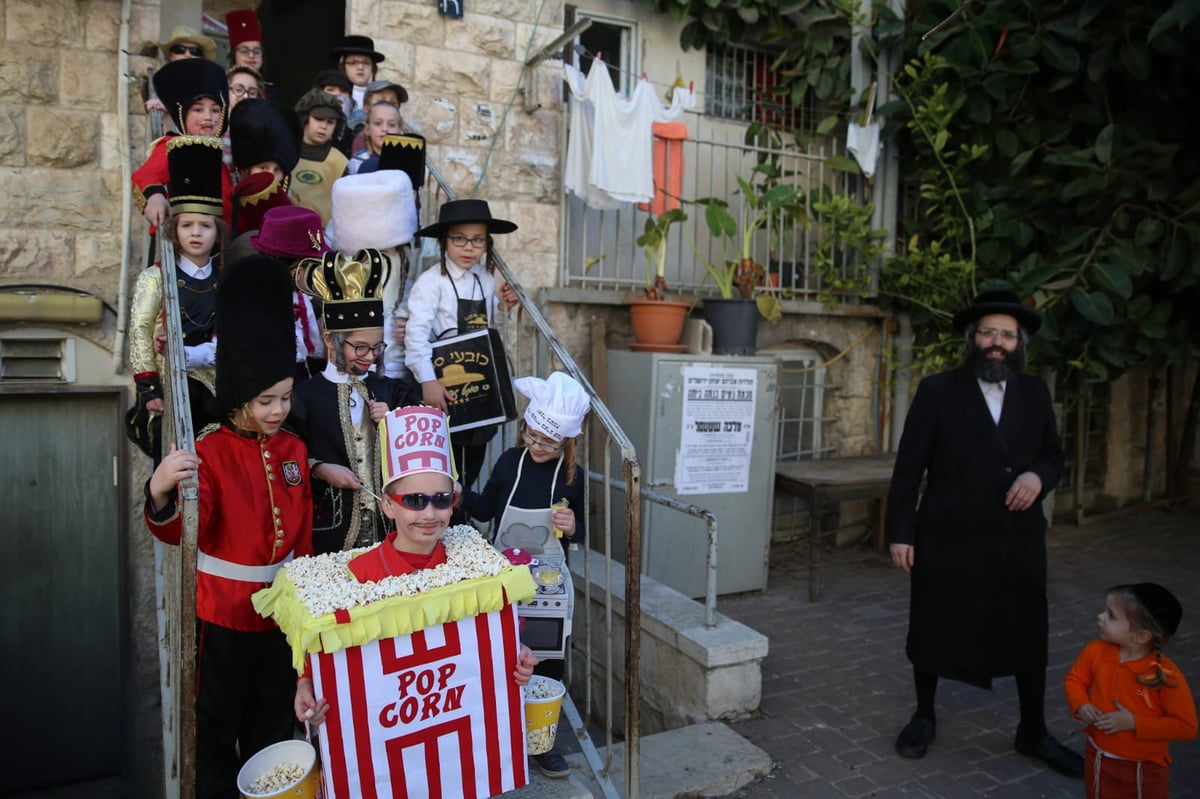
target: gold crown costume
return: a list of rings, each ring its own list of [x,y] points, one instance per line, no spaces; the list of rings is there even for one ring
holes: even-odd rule
[[[380,494],[378,431],[370,416],[370,402],[382,402],[390,409],[413,403],[413,387],[409,382],[383,377],[378,365],[374,373],[354,374],[335,356],[323,372],[296,386],[290,425],[308,444],[313,480],[314,514],[314,549],[319,554],[380,542],[386,530],[373,494]],[[384,329],[382,290],[391,268],[390,260],[378,250],[363,249],[351,257],[334,251],[302,262],[302,272],[297,281],[299,289],[321,301],[325,330],[333,334]],[[328,484],[317,471],[326,463],[351,469],[365,490],[341,489]],[[337,348],[333,354],[340,357],[345,349]]]

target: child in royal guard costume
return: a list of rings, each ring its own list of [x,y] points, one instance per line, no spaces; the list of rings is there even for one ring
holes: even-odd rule
[[[297,283],[301,290],[321,300],[327,365],[322,372],[298,386],[288,425],[308,444],[314,499],[314,546],[318,555],[381,542],[386,528],[375,497],[381,492],[375,464],[379,462],[381,447],[376,425],[390,409],[409,404],[419,398],[410,382],[381,376],[376,366],[385,349],[382,291],[390,270],[390,260],[377,250],[367,249],[351,257],[335,252],[305,262]]]
[[[152,475],[146,489],[145,519],[152,534],[168,544],[179,544],[183,525],[177,505],[177,485],[194,474],[199,482],[199,507],[197,597],[196,795],[200,798],[237,796],[236,777],[242,763],[261,748],[291,737],[294,725],[292,657],[274,621],[260,617],[252,608],[251,595],[270,583],[281,566],[296,557],[311,554],[311,498],[306,449],[301,439],[281,429],[290,405],[294,366],[290,276],[285,266],[275,259],[255,255],[232,263],[221,280],[219,297],[217,402],[222,422],[198,435],[195,453],[172,449]]]
[[[221,140],[211,137],[177,136],[164,142],[164,156],[170,165],[171,213],[163,231],[176,250],[173,279],[177,281],[193,424],[197,430],[215,419],[210,406],[215,388],[215,345],[213,338],[221,254],[227,239],[222,213],[221,176],[226,172],[221,162]],[[161,455],[160,427],[163,405],[161,340],[163,336],[162,264],[156,264],[142,271],[136,282],[131,307],[129,359],[136,386],[135,405],[126,417],[130,439],[157,461]]]
[[[153,75],[154,87],[167,112],[185,136],[220,137],[225,130],[228,119],[228,84],[224,69],[211,61],[199,58],[189,58],[167,64]],[[166,144],[176,134],[168,134],[153,143],[149,157],[132,175],[135,203],[153,229],[162,225],[170,211],[168,192],[170,185]],[[228,170],[223,167],[221,174],[222,217],[228,226],[232,224],[232,182]]]
[[[268,100],[243,100],[232,110],[229,127],[233,161],[238,181],[233,190],[235,205],[234,236],[258,228],[263,216],[269,208],[291,203],[288,192],[293,173],[299,160],[299,126],[294,114]]]
[[[518,445],[504,452],[495,464],[482,493],[466,492],[465,503],[468,516],[483,521],[493,521],[492,540],[499,548],[518,547],[538,557],[551,552],[549,536],[558,534],[572,543],[582,540],[584,533],[582,512],[585,475],[576,462],[576,443],[591,402],[581,385],[564,372],[554,372],[546,379],[524,376],[513,381],[514,388],[530,399],[519,428]],[[536,767],[546,776],[563,779],[571,772],[567,761],[555,747],[548,752],[533,756]],[[564,670],[564,660],[544,657],[535,672],[561,681]]]
[[[501,285],[498,298],[493,273],[493,234],[511,233],[517,229],[516,223],[492,217],[487,201],[474,199],[445,202],[440,208],[438,222],[418,231],[417,236],[436,238],[441,250],[441,267],[428,269],[415,280],[408,302],[409,317],[405,335],[405,362],[421,386],[424,403],[450,413],[452,394],[437,378],[433,361],[433,343],[441,337],[490,327],[500,302],[511,308],[518,300],[508,284]],[[488,443],[496,432],[497,426],[487,426],[455,434],[452,441],[464,488],[469,490],[482,469]]]
[[[444,413],[416,405],[390,412],[381,423],[381,438],[388,443],[382,460],[383,509],[397,529],[375,548],[298,560],[282,571],[271,588],[254,597],[259,611],[277,618],[293,646],[294,664],[306,667],[296,686],[295,713],[300,720],[324,723],[320,740],[327,799],[373,795],[413,799],[430,796],[489,797],[524,785],[527,780],[520,686],[527,682],[537,661],[519,642],[514,602],[531,597],[534,586],[527,567],[514,567],[469,527],[446,528],[457,496]]]
[[[418,227],[413,187],[407,174],[399,170],[385,170],[369,174],[345,176],[334,182],[332,197],[332,217],[326,231],[330,246],[348,256],[365,249],[380,250],[393,264],[379,294],[383,303],[384,342],[388,344],[377,370],[391,377],[409,380],[408,373],[404,368],[403,347],[397,346],[395,313],[401,301],[409,270],[408,247]]]

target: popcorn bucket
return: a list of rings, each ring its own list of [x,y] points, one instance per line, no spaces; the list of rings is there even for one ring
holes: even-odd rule
[[[545,754],[553,747],[563,698],[565,694],[565,687],[561,682],[542,676],[534,675],[523,689],[526,726],[527,752],[531,755]]]
[[[310,743],[304,740],[287,740],[269,746],[256,753],[244,764],[237,776],[237,787],[243,799],[258,799],[282,797],[289,799],[316,799],[320,794],[320,774],[316,764],[316,751]],[[284,786],[257,792],[250,789],[251,784],[277,767],[285,764],[297,766],[304,774],[297,779],[288,780]]]

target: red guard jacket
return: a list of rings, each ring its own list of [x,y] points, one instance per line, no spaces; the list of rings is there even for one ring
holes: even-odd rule
[[[271,583],[273,569],[261,569],[284,562],[289,557],[312,555],[312,502],[306,446],[295,434],[284,431],[265,437],[242,434],[222,425],[197,439],[196,450],[200,459],[197,600],[198,618],[231,629],[252,632],[274,629],[275,621],[259,616],[252,607],[250,596]],[[145,516],[150,533],[167,544],[179,544],[182,534],[182,519],[174,499],[156,514],[147,501]]]

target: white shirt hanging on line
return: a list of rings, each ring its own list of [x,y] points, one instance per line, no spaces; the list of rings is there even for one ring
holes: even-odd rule
[[[594,60],[586,78],[573,66],[564,63],[564,77],[577,104],[572,107],[572,119],[564,181],[567,190],[582,198],[591,208],[614,209],[621,202],[650,202],[654,197],[652,123],[674,120],[696,104],[694,91],[677,88],[673,91],[671,105],[665,108],[655,93],[653,84],[645,79],[639,80],[628,99],[621,98],[613,88],[607,67],[598,60]]]

